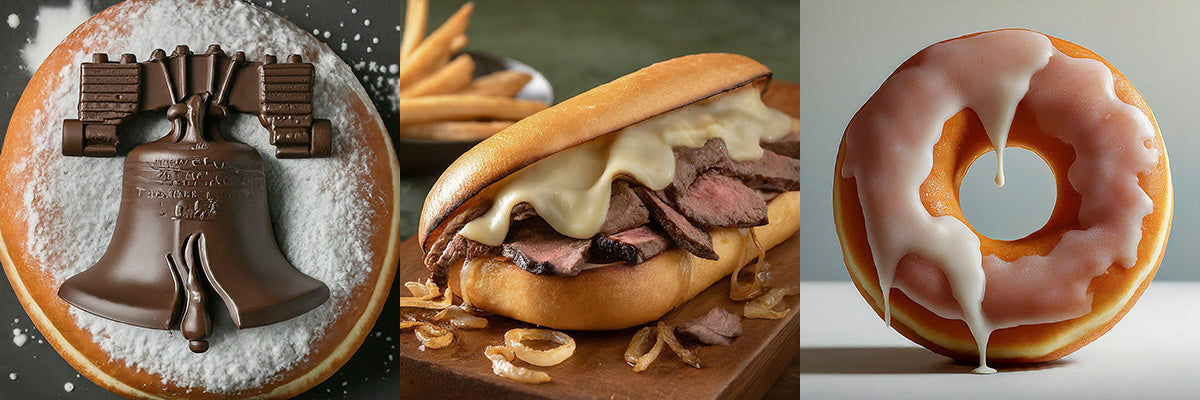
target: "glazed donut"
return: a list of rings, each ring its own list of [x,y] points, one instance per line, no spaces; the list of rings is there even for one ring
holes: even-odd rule
[[[0,157],[0,261],[23,307],[46,340],[83,376],[110,391],[131,398],[289,398],[327,379],[350,358],[371,330],[387,296],[395,272],[399,239],[398,164],[382,120],[349,66],[324,44],[283,18],[245,2],[229,0],[184,1],[164,0],[131,0],[112,7],[84,22],[60,44],[37,70],[16,107]],[[259,61],[276,54],[281,62],[291,53],[312,64],[312,117],[329,120],[333,131],[330,157],[280,160],[260,120],[253,114],[231,114],[221,127],[225,137],[254,147],[265,162],[266,195],[277,245],[294,268],[328,286],[330,298],[313,310],[279,323],[236,330],[229,317],[213,312],[211,346],[204,354],[193,354],[180,332],[141,328],[101,318],[69,305],[56,294],[61,284],[100,259],[114,233],[121,197],[124,158],[63,157],[64,120],[79,118],[81,63],[92,59],[92,53],[130,54],[143,61],[156,49],[170,50],[181,44],[201,51],[216,43],[231,54],[242,51],[248,61]],[[164,136],[171,128],[163,113],[149,112],[119,127],[120,139],[130,147]]]
[[[856,114],[845,131],[836,163],[833,196],[835,220],[847,269],[863,297],[899,333],[928,349],[955,359],[980,363],[976,372],[989,373],[988,361],[1003,363],[1041,362],[1061,358],[1106,333],[1133,305],[1155,275],[1168,236],[1172,212],[1172,189],[1166,151],[1151,110],[1130,82],[1106,60],[1081,46],[1033,31],[1009,29],[979,33],[941,42],[922,50],[899,67]],[[1003,185],[1003,148],[1010,146],[1028,149],[1046,161],[1055,177],[1057,196],[1051,216],[1043,227],[1023,238],[1006,241],[983,237],[963,216],[957,191],[971,163],[993,149],[998,155],[997,185]]]

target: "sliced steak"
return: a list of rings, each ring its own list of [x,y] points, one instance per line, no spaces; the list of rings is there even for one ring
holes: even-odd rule
[[[730,176],[743,180],[746,185],[752,188],[774,191],[788,191],[799,190],[799,179],[800,163],[798,159],[784,156],[771,150],[771,147],[778,148],[788,151],[786,143],[775,142],[770,146],[763,142],[764,154],[759,160],[747,161],[734,161],[729,158],[727,147],[722,139],[717,138],[707,141],[704,146],[697,148],[676,148],[674,152],[676,159],[676,175],[669,191],[678,190],[689,187],[695,179],[706,171],[714,169],[724,171]],[[792,140],[787,135],[782,141]]]
[[[495,255],[499,254],[500,247],[486,245],[466,238],[459,235],[456,235],[447,247],[444,257],[447,266],[452,265],[460,259]]]
[[[634,190],[637,195],[648,208],[652,220],[659,225],[671,240],[689,252],[699,257],[711,260],[717,260],[718,256],[713,247],[711,236],[705,231],[695,226],[683,215],[671,207],[661,198],[659,194],[643,186],[635,186]]]
[[[761,146],[766,149],[783,156],[795,159],[800,159],[800,136],[799,132],[790,132],[790,133],[775,141],[761,143]]]
[[[759,160],[738,162],[730,162],[725,166],[718,168],[724,171],[730,176],[737,178],[751,188],[782,192],[799,190],[800,160],[786,157],[765,149],[763,155]]]
[[[721,174],[716,171],[710,171],[701,175],[685,190],[677,191],[675,200],[680,212],[697,225],[706,228],[731,227],[745,228],[766,225],[768,221],[767,204],[755,191],[738,180]]]
[[[710,312],[701,317],[684,322],[677,327],[677,331],[689,334],[704,343],[710,345],[729,345],[733,337],[739,337],[742,333],[741,318],[737,315],[724,310],[720,307],[714,307]]]
[[[781,192],[767,191],[756,189],[755,191],[764,202],[769,203],[775,198],[779,196]]]
[[[531,204],[527,202],[522,202],[514,206],[511,213],[512,220],[517,221],[525,220],[539,215]]]
[[[630,187],[630,183],[618,179],[612,183],[612,194],[604,223],[600,231],[600,235],[607,235],[628,230],[649,223],[649,212],[647,208]]]
[[[573,276],[584,270],[591,240],[570,238],[557,232],[542,219],[536,218],[513,225],[508,238],[500,254],[513,260],[516,265],[530,272],[541,275]]]
[[[648,226],[645,225],[610,235],[599,235],[594,241],[591,250],[591,258],[602,262],[621,261],[630,265],[639,264],[665,251],[672,245],[671,241]]]
[[[708,141],[702,146],[698,148],[679,147],[674,149],[675,161],[675,177],[671,186],[675,188],[686,188],[703,172],[713,168],[726,168],[730,162],[726,145],[722,139],[716,138]]]
[[[439,285],[445,285],[448,277],[448,268],[456,261],[467,255],[462,251],[467,248],[460,246],[452,246],[456,240],[465,240],[458,237],[458,232],[468,223],[486,212],[486,207],[475,207],[475,208],[463,211],[449,221],[439,237],[435,239],[429,250],[425,255],[424,262],[431,275],[432,280]]]

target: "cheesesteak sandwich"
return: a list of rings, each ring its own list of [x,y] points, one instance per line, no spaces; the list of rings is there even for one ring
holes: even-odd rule
[[[434,185],[423,206],[418,236],[434,282],[447,287],[473,307],[527,322],[559,329],[603,330],[624,328],[653,321],[794,234],[799,228],[799,137],[789,116],[762,103],[762,93],[770,83],[771,71],[751,58],[732,54],[697,54],[661,62],[600,86],[522,120],[477,145],[452,164]]]

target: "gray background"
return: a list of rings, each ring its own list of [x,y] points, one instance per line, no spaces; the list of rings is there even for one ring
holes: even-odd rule
[[[1196,245],[1200,210],[1190,199],[1195,197],[1200,160],[1192,154],[1200,148],[1194,127],[1200,126],[1200,64],[1200,23],[1200,1],[1011,1],[999,2],[925,1],[871,1],[801,0],[800,59],[802,158],[802,280],[848,280],[832,218],[831,196],[835,157],[844,130],[851,117],[897,66],[919,50],[938,41],[980,31],[1010,27],[1029,28],[1085,46],[1112,62],[1138,89],[1154,111],[1168,149],[1175,192],[1175,212],[1169,244],[1157,280],[1197,280],[1200,274],[1190,261],[1200,256]],[[1035,230],[1045,223],[1054,200],[1052,179],[1046,165],[1030,152],[1006,151],[1006,186],[1001,190],[991,184],[995,168],[994,153],[985,154],[971,169],[962,186],[964,215],[982,232],[996,238],[1018,238]]]

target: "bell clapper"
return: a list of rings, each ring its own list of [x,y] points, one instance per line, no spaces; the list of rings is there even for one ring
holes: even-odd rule
[[[208,348],[208,343],[206,339],[211,333],[211,322],[207,314],[207,300],[202,286],[199,281],[199,274],[204,273],[196,270],[203,267],[205,257],[203,254],[206,243],[203,233],[188,234],[182,245],[181,263],[177,263],[171,253],[167,255],[168,263],[182,279],[185,296],[185,302],[180,323],[180,329],[184,337],[189,340],[189,349],[196,353],[204,353]]]

